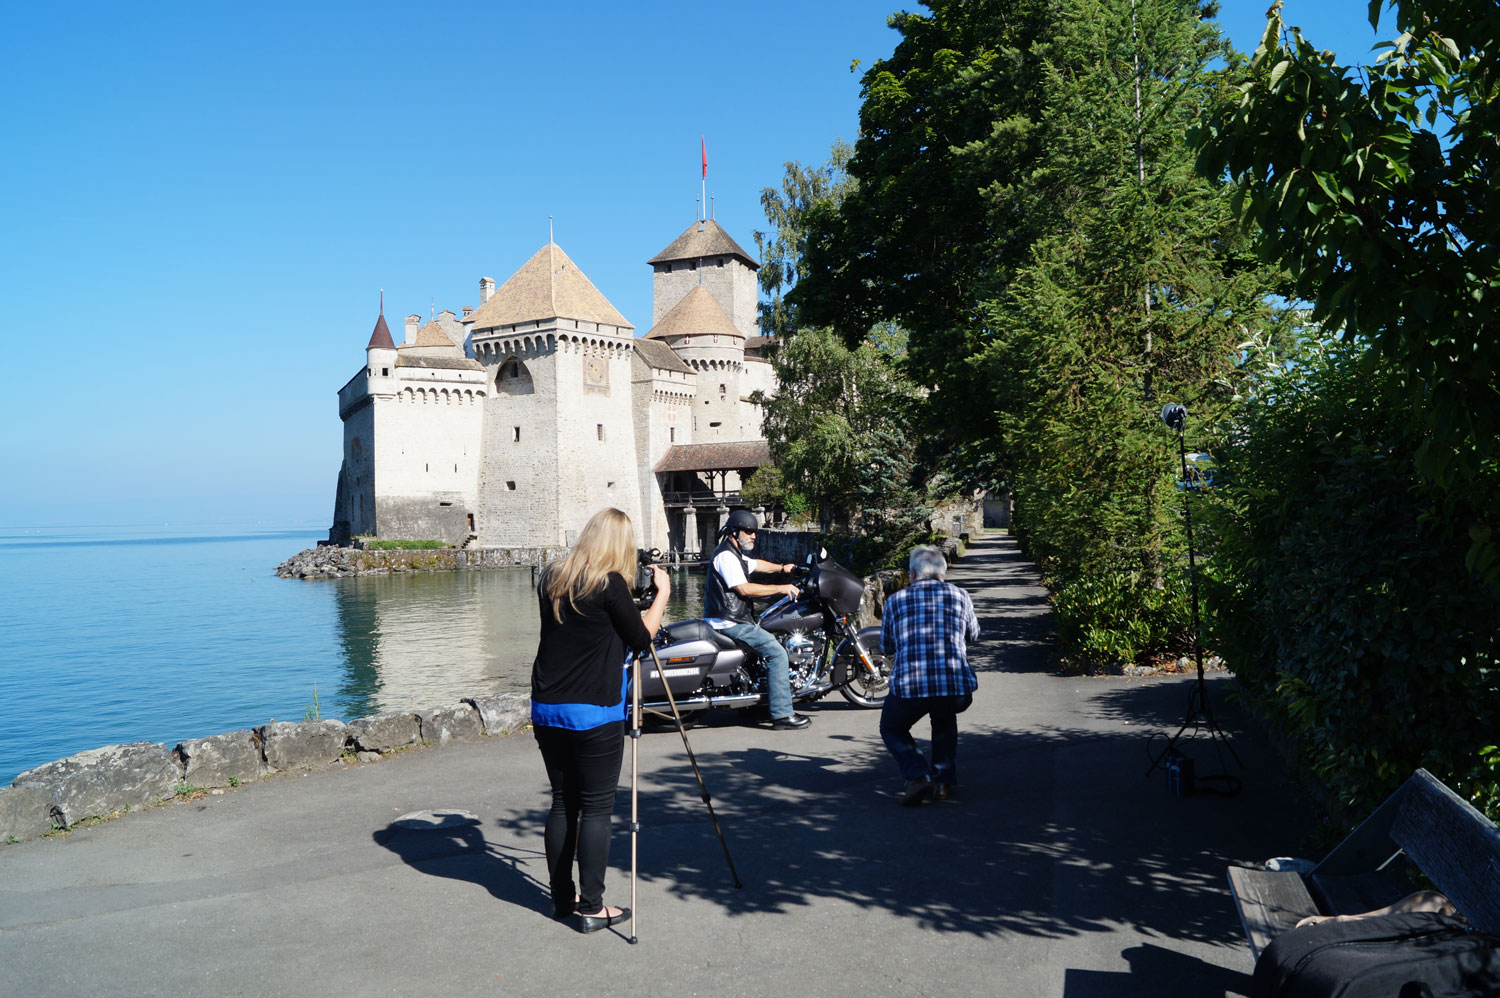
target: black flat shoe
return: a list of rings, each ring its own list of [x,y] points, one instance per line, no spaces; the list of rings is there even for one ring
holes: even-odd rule
[[[578,931],[582,933],[592,933],[630,920],[631,912],[629,908],[622,908],[618,915],[608,915],[606,910],[594,915],[577,914],[578,924]]]
[[[806,728],[812,724],[810,717],[794,713],[787,717],[774,719],[771,726],[773,730],[793,730]]]

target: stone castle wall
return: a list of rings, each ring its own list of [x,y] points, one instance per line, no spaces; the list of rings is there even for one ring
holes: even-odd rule
[[[707,289],[738,329],[747,337],[757,334],[757,313],[758,285],[755,271],[742,261],[728,255],[706,257],[697,261],[676,261],[654,265],[654,294],[652,326],[656,325],[692,288],[701,284]]]

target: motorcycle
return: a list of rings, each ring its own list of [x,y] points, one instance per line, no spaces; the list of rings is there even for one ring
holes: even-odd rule
[[[890,662],[880,648],[880,627],[855,628],[854,623],[865,590],[862,580],[818,549],[795,574],[799,597],[783,596],[760,613],[756,623],[774,636],[787,652],[793,702],[798,705],[816,701],[835,689],[850,703],[861,708],[879,708],[889,690]],[[758,654],[734,641],[722,629],[731,622],[699,618],[663,625],[654,640],[655,655],[641,660],[642,706],[658,715],[671,713],[667,688],[686,727],[695,723],[703,711],[715,707],[742,709],[769,705],[766,676]],[[648,586],[637,586],[642,605],[650,604]],[[642,565],[659,557],[655,552],[641,551]],[[649,582],[650,573],[643,568],[641,577]]]

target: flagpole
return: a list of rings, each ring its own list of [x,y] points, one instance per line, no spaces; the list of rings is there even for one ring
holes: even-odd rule
[[[701,149],[702,151],[702,194],[700,202],[700,221],[706,219],[707,204],[706,189],[707,158],[706,155],[706,138],[700,134]]]

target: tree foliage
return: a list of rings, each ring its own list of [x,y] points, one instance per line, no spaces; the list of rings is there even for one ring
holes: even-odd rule
[[[1224,185],[1198,177],[1182,134],[1226,82],[1214,64],[1229,54],[1195,2],[1164,0],[1067,0],[1061,3],[930,3],[930,14],[892,17],[903,37],[891,58],[877,63],[863,78],[862,134],[848,169],[858,183],[836,209],[812,211],[811,272],[791,294],[807,317],[829,322],[848,337],[885,317],[908,331],[907,370],[929,389],[919,426],[968,482],[1010,486],[1023,540],[1055,589],[1063,638],[1091,665],[1127,661],[1184,640],[1182,544],[1173,441],[1155,415],[1165,400],[1187,403],[1195,415],[1195,444],[1203,445],[1233,392],[1237,344],[1277,323],[1265,300],[1277,277],[1254,259],[1234,226]]]
[[[822,167],[809,167],[795,161],[786,162],[780,188],[762,188],[760,198],[763,211],[771,227],[769,231],[756,231],[753,235],[762,263],[758,276],[762,297],[758,307],[761,332],[765,335],[787,335],[798,328],[795,310],[785,296],[807,273],[808,213],[815,207],[835,210],[855,183],[847,174],[847,164],[853,148],[840,138],[834,142],[827,160]]]
[[[777,396],[760,400],[765,412],[763,425],[773,457],[789,486],[819,508],[825,526],[841,512],[851,513],[876,543],[899,543],[912,525],[925,519],[926,512],[916,478],[909,416],[920,394],[885,353],[867,341],[852,349],[827,329],[807,329],[783,339],[775,359],[779,388]]]
[[[1469,581],[1464,565],[1466,541],[1443,529],[1443,509],[1452,499],[1416,474],[1412,461],[1424,438],[1399,403],[1411,389],[1409,373],[1355,344],[1308,351],[1292,364],[1278,365],[1247,401],[1231,443],[1219,453],[1215,498],[1205,522],[1214,551],[1203,596],[1213,644],[1230,662],[1243,686],[1293,736],[1308,767],[1355,812],[1365,812],[1421,765],[1491,810],[1500,802],[1494,765],[1481,751],[1494,743],[1494,719],[1500,712],[1500,595]]]
[[[1424,435],[1413,459],[1424,477],[1465,496],[1493,495],[1500,452],[1500,337],[1495,315],[1500,292],[1500,150],[1500,12],[1491,0],[1403,0],[1390,5],[1400,35],[1373,66],[1345,68],[1294,30],[1283,29],[1280,1],[1272,6],[1263,40],[1239,89],[1220,101],[1193,136],[1200,149],[1200,167],[1208,176],[1228,175],[1237,182],[1236,206],[1258,234],[1263,254],[1291,271],[1297,295],[1314,303],[1314,317],[1350,339],[1373,344],[1369,364],[1382,357],[1402,371],[1406,402]],[[1474,510],[1471,521],[1453,524],[1471,536],[1468,566],[1500,585],[1500,565],[1493,538],[1495,508],[1455,495],[1455,504]],[[1369,7],[1372,27],[1384,3],[1374,0]]]

